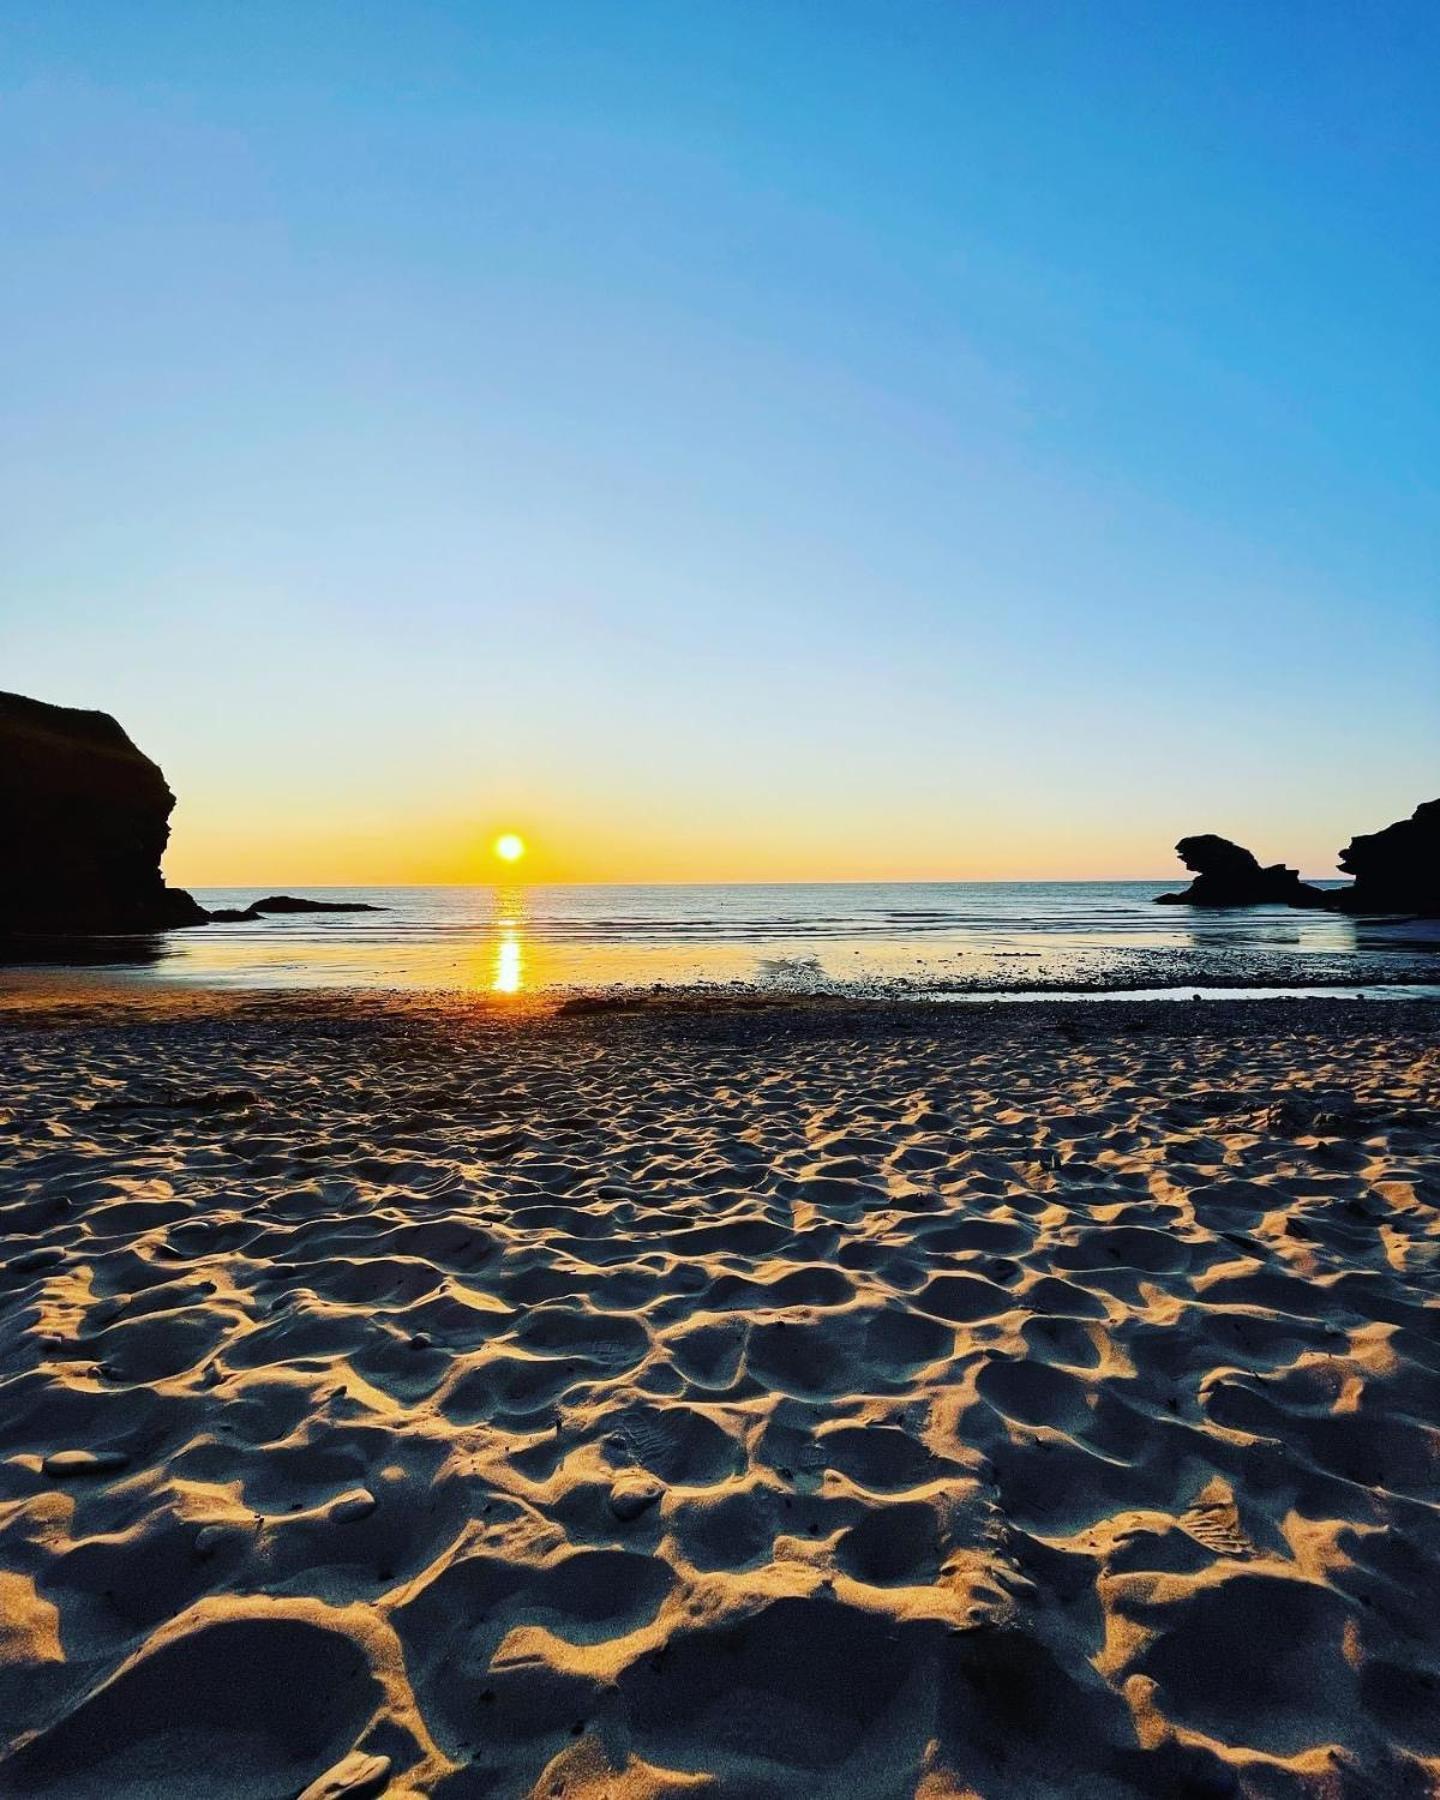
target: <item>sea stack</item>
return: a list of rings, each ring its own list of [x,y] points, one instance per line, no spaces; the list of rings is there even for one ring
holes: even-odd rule
[[[1185,891],[1157,896],[1157,903],[1215,907],[1233,907],[1266,904],[1279,904],[1304,908],[1324,907],[1330,898],[1325,892],[1301,881],[1297,871],[1279,864],[1262,867],[1251,851],[1215,834],[1203,834],[1180,839],[1175,848],[1180,860],[1196,877]]]
[[[0,691],[0,935],[68,935],[142,933],[206,923],[208,914],[188,893],[166,886],[161,870],[175,798],[158,766],[141,752],[114,718],[103,712],[71,709]]]
[[[258,900],[243,908],[224,908],[211,911],[207,917],[214,922],[256,922],[272,915],[347,914],[386,910],[367,902],[345,902],[321,901],[289,895],[271,895]]]
[[[1420,804],[1409,819],[1396,822],[1373,834],[1355,836],[1338,857],[1340,869],[1353,877],[1353,886],[1337,895],[1336,904],[1347,913],[1402,913],[1431,918],[1440,916],[1440,799]]]

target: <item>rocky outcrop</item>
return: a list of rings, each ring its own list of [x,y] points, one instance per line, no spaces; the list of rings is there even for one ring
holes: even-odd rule
[[[1349,913],[1398,913],[1440,918],[1440,798],[1418,806],[1412,816],[1374,833],[1355,837],[1339,855],[1339,867],[1353,878],[1353,886],[1336,895],[1336,905]]]
[[[186,892],[166,886],[160,869],[175,800],[159,768],[137,748],[114,718],[104,713],[59,707],[14,694],[0,692],[0,935],[141,933],[205,923],[208,915]]]
[[[1324,891],[1301,881],[1297,871],[1279,864],[1263,867],[1249,850],[1217,835],[1205,834],[1180,839],[1175,850],[1183,863],[1196,877],[1185,891],[1157,896],[1158,903],[1214,907],[1231,907],[1270,904],[1309,908],[1325,907],[1330,898]]]
[[[208,916],[216,922],[252,922],[269,915],[379,912],[385,910],[369,903],[355,902],[328,902],[287,895],[273,895],[254,902],[245,908],[230,908],[213,910]]]

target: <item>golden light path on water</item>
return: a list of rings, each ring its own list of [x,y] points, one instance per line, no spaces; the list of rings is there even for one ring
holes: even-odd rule
[[[496,952],[495,971],[492,987],[494,992],[510,994],[520,992],[523,984],[523,958],[521,940],[517,934],[509,933],[501,936]]]
[[[516,994],[522,991],[524,983],[524,949],[522,935],[524,919],[524,901],[522,889],[503,889],[497,897],[497,939],[491,990],[501,994]]]

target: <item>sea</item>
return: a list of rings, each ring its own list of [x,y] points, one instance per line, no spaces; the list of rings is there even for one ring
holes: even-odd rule
[[[368,903],[374,912],[272,916],[253,923],[221,923],[144,938],[115,938],[64,947],[69,971],[91,969],[112,979],[263,988],[328,987],[452,990],[507,996],[634,988],[734,985],[755,990],[906,994],[935,999],[1052,994],[1430,988],[1440,995],[1440,925],[1266,907],[1206,911],[1154,904],[1172,883],[1115,881],[668,885],[500,885],[299,889],[313,900]],[[194,889],[207,908],[243,907],[276,887]]]

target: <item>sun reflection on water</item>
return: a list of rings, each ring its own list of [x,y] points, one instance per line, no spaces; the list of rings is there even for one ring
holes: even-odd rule
[[[496,992],[509,994],[518,993],[523,986],[523,956],[521,938],[512,930],[503,932],[497,945],[492,989]]]
[[[496,928],[498,933],[491,986],[492,991],[503,994],[518,994],[524,987],[524,947],[522,933],[524,918],[523,897],[519,889],[503,889],[496,895]]]

